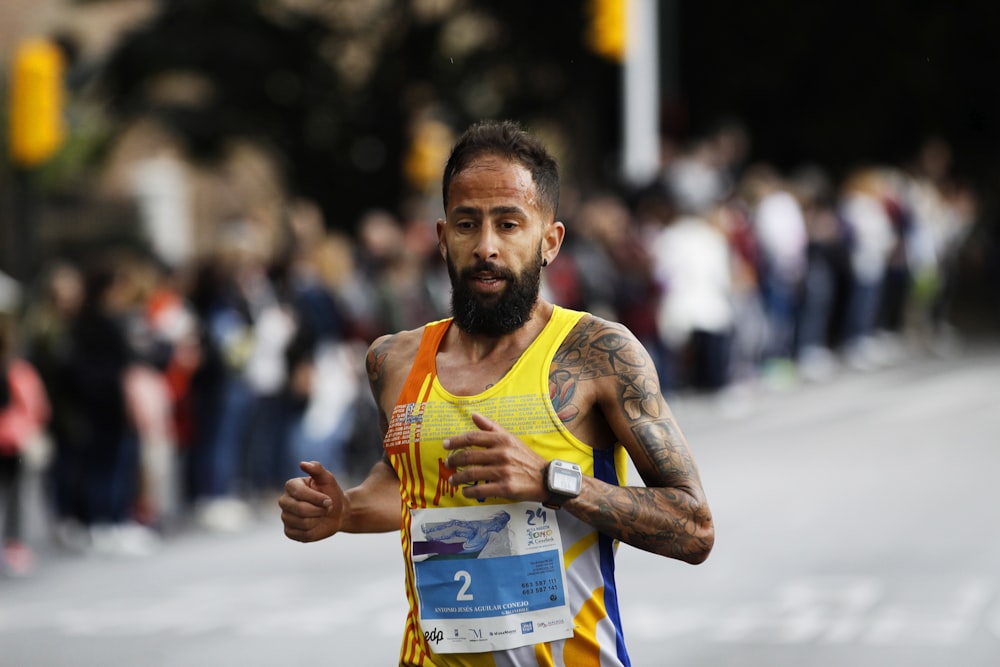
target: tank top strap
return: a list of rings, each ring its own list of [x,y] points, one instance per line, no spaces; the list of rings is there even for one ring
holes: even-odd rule
[[[537,369],[541,372],[546,388],[549,370],[553,358],[569,333],[586,313],[555,306],[554,307],[550,320],[536,339],[525,351],[517,365],[526,369]]]
[[[426,390],[428,379],[436,375],[436,356],[438,348],[452,321],[451,317],[425,325],[418,350],[409,374],[398,399],[396,404],[402,404],[417,401]]]

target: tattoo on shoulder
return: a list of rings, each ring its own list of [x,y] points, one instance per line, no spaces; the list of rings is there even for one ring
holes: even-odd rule
[[[566,369],[553,368],[550,372],[549,383],[550,400],[558,416],[563,423],[568,423],[574,420],[579,414],[579,408],[572,402],[575,395],[576,383],[576,378],[570,370]]]
[[[378,341],[369,348],[365,362],[366,370],[370,384],[374,387],[379,386],[384,379],[384,366],[388,351],[392,341],[392,337],[386,337],[382,341]]]
[[[365,365],[370,387],[378,405],[378,398],[382,393],[385,381],[385,364],[393,339],[392,335],[386,337],[372,344],[368,350],[365,361]],[[388,417],[379,403],[378,415],[381,432],[384,437],[388,430]]]
[[[630,421],[660,417],[659,387],[648,357],[634,338],[622,325],[611,323],[592,317],[571,332],[555,356],[550,374],[550,390],[556,410],[562,415],[561,407],[565,408],[571,401],[577,382],[615,376],[620,387],[619,400]],[[576,416],[576,412],[571,414],[570,419]]]

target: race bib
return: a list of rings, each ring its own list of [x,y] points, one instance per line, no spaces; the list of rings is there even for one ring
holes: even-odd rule
[[[412,554],[422,631],[436,653],[482,652],[504,650],[572,637],[573,623],[567,599],[562,547],[556,513],[538,503],[524,502],[514,504],[414,510],[411,515]]]

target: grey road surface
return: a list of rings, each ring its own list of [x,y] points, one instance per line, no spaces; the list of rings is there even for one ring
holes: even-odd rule
[[[969,348],[955,358],[920,358],[870,373],[843,373],[828,382],[778,390],[757,389],[734,403],[679,396],[671,404],[698,458],[717,524],[716,550],[705,564],[695,567],[645,554],[623,544],[619,550],[618,580],[628,641],[635,666],[732,667],[997,667],[1000,655],[1000,346]],[[398,540],[395,535],[345,536],[306,546],[284,539],[273,503],[267,502],[252,529],[236,535],[207,533],[191,528],[169,538],[155,555],[131,560],[44,551],[36,574],[30,579],[0,579],[0,667],[203,667],[296,665],[365,667],[395,665],[405,607]]]

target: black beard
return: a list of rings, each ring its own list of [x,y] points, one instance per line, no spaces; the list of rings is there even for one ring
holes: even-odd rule
[[[502,269],[484,260],[465,270],[459,275],[449,256],[447,266],[452,285],[452,312],[456,325],[466,333],[496,337],[514,332],[526,323],[530,317],[539,294],[541,268],[542,264],[541,248],[534,260],[518,275],[507,269]],[[467,282],[480,272],[489,272],[506,281],[506,288],[500,295],[485,297],[469,287]]]

